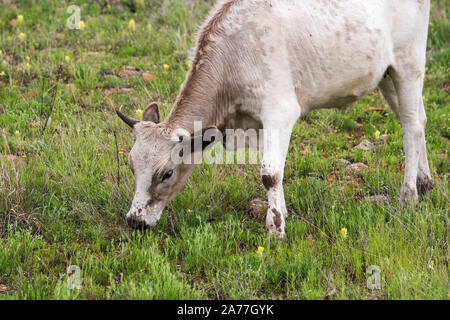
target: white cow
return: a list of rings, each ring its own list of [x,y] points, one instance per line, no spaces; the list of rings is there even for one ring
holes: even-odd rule
[[[178,192],[194,168],[195,164],[175,164],[171,158],[171,151],[180,143],[189,139],[183,131],[193,135],[193,121],[201,121],[204,128],[215,127],[223,132],[228,128],[278,130],[280,135],[264,144],[261,169],[262,181],[267,190],[269,207],[266,220],[268,233],[285,239],[285,218],[287,214],[282,185],[284,166],[292,128],[300,116],[317,108],[345,108],[378,86],[402,125],[406,163],[404,180],[400,193],[401,200],[417,200],[418,193],[430,190],[433,186],[428,165],[424,132],[426,119],[422,95],[430,0],[228,0],[220,2],[200,31],[192,65],[178,97],[168,117],[160,123],[158,107],[154,102],[145,111],[141,123],[117,111],[118,115],[136,132],[136,142],[130,153],[129,162],[136,179],[135,196],[126,220],[130,226],[153,226],[158,221],[165,206]]]

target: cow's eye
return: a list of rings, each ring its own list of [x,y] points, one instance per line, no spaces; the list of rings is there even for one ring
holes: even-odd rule
[[[167,171],[164,175],[163,174],[162,181],[164,181],[170,178],[173,174],[173,170],[171,170]]]

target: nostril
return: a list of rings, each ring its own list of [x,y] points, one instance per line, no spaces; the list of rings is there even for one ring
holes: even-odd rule
[[[138,219],[136,216],[129,216],[131,217],[127,217],[126,219],[128,226],[134,229],[138,229],[142,230],[147,229],[149,228],[146,222]]]

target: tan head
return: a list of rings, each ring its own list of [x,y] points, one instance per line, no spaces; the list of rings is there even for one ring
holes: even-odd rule
[[[185,182],[194,168],[194,164],[177,163],[173,158],[172,153],[179,144],[187,141],[192,138],[177,130],[172,130],[159,123],[159,112],[157,103],[152,103],[144,110],[142,122],[131,118],[116,110],[119,117],[133,129],[136,135],[136,141],[129,155],[129,163],[136,181],[135,188],[135,193],[131,208],[126,217],[128,225],[134,228],[152,228],[160,218],[163,210],[169,201],[174,198]]]

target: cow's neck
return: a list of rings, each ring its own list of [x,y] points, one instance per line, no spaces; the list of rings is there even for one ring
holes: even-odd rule
[[[222,57],[211,57],[210,55],[205,63],[201,57],[197,57],[182,87],[179,95],[169,115],[165,120],[165,124],[172,129],[183,128],[193,134],[195,121],[201,121],[203,129],[211,126],[215,126],[222,129],[228,116],[232,113],[232,100],[233,98],[231,86],[220,66],[223,62]]]

